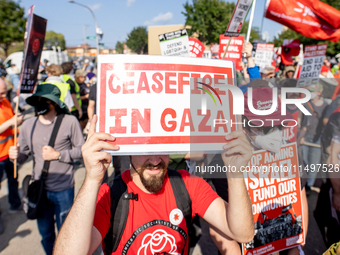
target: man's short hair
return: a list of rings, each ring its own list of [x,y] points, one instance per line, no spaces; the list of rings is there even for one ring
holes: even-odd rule
[[[62,70],[63,70],[63,74],[68,74],[72,71],[73,67],[73,64],[70,62],[65,62],[61,64]]]

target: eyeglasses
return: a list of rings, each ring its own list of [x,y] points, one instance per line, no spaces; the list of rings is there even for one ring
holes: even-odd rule
[[[283,126],[281,125],[277,125],[279,126],[273,126],[275,127],[270,126],[266,127],[257,127],[257,128],[259,131],[265,133],[263,134],[267,134],[273,131],[277,128],[280,130],[282,130]]]

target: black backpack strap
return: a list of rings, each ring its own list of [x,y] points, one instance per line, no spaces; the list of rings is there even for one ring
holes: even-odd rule
[[[64,119],[65,114],[61,114],[57,116],[56,121],[54,125],[50,139],[48,145],[54,148],[56,137],[58,133],[63,117]],[[42,172],[42,178],[46,178],[48,173],[48,170],[50,165],[50,161],[44,161]]]
[[[105,253],[108,254],[115,252],[118,247],[126,225],[129,209],[129,200],[132,199],[138,200],[138,196],[127,192],[127,186],[120,175],[113,180],[109,184],[111,195],[111,225],[107,234],[104,239],[105,247]]]
[[[192,224],[192,202],[190,196],[186,187],[183,179],[180,173],[174,170],[170,169],[168,169],[168,174],[169,178],[173,191],[176,201],[177,206],[183,213],[188,231],[189,232],[190,227]]]
[[[131,193],[127,193],[127,186],[121,177],[121,174],[112,181],[109,184],[111,195],[111,225],[108,232],[104,238],[105,248],[105,254],[110,254],[116,251],[120,242],[122,236],[126,225],[129,209],[129,200],[132,199],[138,201],[138,195]],[[191,224],[192,218],[192,204],[190,196],[187,190],[183,179],[179,172],[168,168],[168,174],[169,178],[174,194],[176,201],[177,206],[183,213],[186,223],[189,232]]]

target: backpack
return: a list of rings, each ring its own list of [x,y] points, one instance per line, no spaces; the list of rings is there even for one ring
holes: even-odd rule
[[[120,175],[113,180],[109,184],[111,195],[111,225],[109,229],[107,234],[104,239],[105,247],[105,254],[110,254],[116,251],[120,242],[122,236],[125,228],[128,216],[129,208],[129,200],[132,199],[138,201],[138,194],[130,193],[127,192],[127,186]],[[183,213],[184,218],[188,229],[189,240],[190,238],[190,230],[192,227],[191,220],[192,222],[192,203],[189,194],[187,190],[183,179],[179,172],[168,168],[168,174],[169,178],[174,194],[177,206]]]

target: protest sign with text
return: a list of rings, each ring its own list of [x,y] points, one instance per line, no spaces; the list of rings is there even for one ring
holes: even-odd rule
[[[297,137],[298,122],[299,112],[300,112],[298,108],[297,108],[293,111],[288,108],[287,107],[287,111],[288,111],[292,114],[293,118],[293,119],[289,121],[286,125],[286,127],[282,129],[282,137],[285,141],[294,142],[296,141]]]
[[[297,85],[298,87],[302,87],[317,84],[319,80],[319,77],[323,63],[326,53],[327,48],[327,44],[322,44],[318,45],[315,45],[305,46],[303,65],[302,66],[299,78]]]
[[[236,4],[231,18],[230,19],[228,26],[224,35],[227,36],[235,37],[239,36],[241,30],[244,23],[244,21],[251,6],[253,1],[245,0],[238,0]]]
[[[175,31],[159,35],[160,46],[161,50],[161,54],[165,56],[173,56],[190,57],[189,40],[188,34],[186,29],[183,29]]]
[[[194,38],[190,37],[189,40],[190,56],[193,57],[202,57],[205,50],[205,47],[201,41],[196,38]]]
[[[234,61],[237,69],[240,70],[243,68],[239,65],[242,60],[242,52],[244,41],[244,36],[239,36],[237,37],[232,37],[229,45],[228,50],[226,53],[225,60],[230,60]],[[222,34],[220,35],[219,46],[219,59],[222,59],[223,57],[224,52],[228,44],[230,38]]]
[[[24,47],[24,56],[20,80],[21,78],[20,87],[20,93],[33,93],[34,88],[37,80],[38,69],[40,64],[40,60],[44,42],[46,30],[47,20],[34,14],[33,13],[33,5],[29,10],[26,26],[25,38]]]
[[[251,242],[242,244],[243,254],[248,255],[271,254],[304,243],[304,225],[301,199],[301,195],[296,142],[282,146],[279,153],[275,154],[268,151],[256,151],[252,157],[244,174],[247,188],[252,202],[253,216],[255,224],[255,237]]]
[[[228,85],[234,86],[234,67],[232,62],[206,59],[198,59],[174,57],[131,55],[99,55],[98,59],[99,83],[97,87],[97,110],[99,117],[97,125],[97,131],[113,134],[116,138],[115,143],[119,145],[121,149],[114,154],[172,153],[190,151],[190,144],[195,144],[195,149],[206,151],[221,151],[226,141],[225,135],[237,129],[230,124],[230,120],[236,122],[236,118],[232,115],[233,99],[230,92],[223,90],[223,86]],[[213,127],[213,119],[228,119],[229,123],[222,123]],[[202,104],[209,108],[202,110]],[[213,99],[206,95],[211,93]]]
[[[261,67],[271,66],[272,64],[273,57],[274,51],[274,44],[257,43],[256,47],[255,60],[255,64]]]

